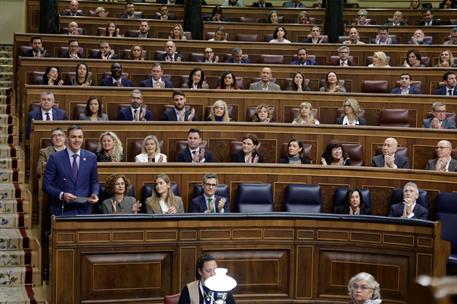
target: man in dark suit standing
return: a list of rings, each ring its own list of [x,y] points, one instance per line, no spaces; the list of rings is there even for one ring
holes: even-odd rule
[[[22,54],[22,56],[27,57],[47,57],[48,55],[47,51],[43,48],[42,43],[41,37],[35,36],[30,39],[30,43],[31,49],[28,50]]]
[[[422,127],[424,128],[445,129],[455,129],[456,127],[455,120],[447,119],[446,110],[446,105],[440,102],[436,102],[432,104],[432,117],[424,119]]]
[[[67,114],[63,110],[54,107],[55,103],[54,94],[51,92],[42,92],[40,102],[40,108],[29,112],[28,116],[28,120],[26,128],[26,139],[30,138],[32,121],[35,120],[51,121],[56,120],[68,120]]]
[[[120,63],[116,62],[112,64],[111,69],[111,76],[110,76],[106,78],[101,81],[101,86],[105,86],[124,87],[131,87],[133,86],[132,81],[126,78],[122,77],[122,67]]]
[[[192,199],[189,209],[189,212],[194,213],[225,213],[230,212],[230,204],[227,198],[217,195],[216,194],[218,183],[218,176],[214,173],[208,173],[203,176],[202,186],[204,193],[196,198]]]
[[[425,170],[433,170],[443,172],[457,172],[457,160],[453,159],[451,156],[452,149],[452,145],[450,141],[442,140],[437,143],[436,149],[436,154],[437,158],[428,161]]]
[[[418,188],[416,184],[412,182],[405,183],[403,190],[403,203],[393,204],[388,215],[389,217],[393,217],[410,218],[428,220],[428,210],[424,207],[416,203],[416,201],[419,196],[419,192]]]
[[[271,2],[267,2],[264,0],[259,0],[258,2],[254,2],[252,5],[252,7],[264,8],[271,7],[273,6]]]
[[[411,85],[411,75],[407,73],[403,73],[400,77],[400,87],[396,87],[392,89],[391,93],[396,94],[406,95],[415,94],[421,94],[421,90],[418,88]]]
[[[123,109],[118,113],[117,120],[126,121],[152,121],[152,114],[146,107],[143,103],[142,93],[139,89],[134,89],[131,93],[131,106]]]
[[[99,187],[96,156],[91,152],[81,148],[84,141],[82,129],[78,125],[74,125],[68,128],[68,145],[66,149],[55,153],[51,155],[46,166],[43,183],[43,190],[48,196],[50,200],[49,205],[49,213],[52,215],[67,215],[90,214],[92,210],[91,206],[98,202]]]
[[[195,116],[195,108],[188,109],[186,106],[186,98],[184,92],[177,90],[174,91],[172,96],[173,100],[174,106],[173,108],[169,108],[164,111],[161,116],[161,121],[192,121]]]
[[[383,144],[382,150],[382,154],[376,155],[372,158],[372,167],[381,167],[395,169],[399,168],[402,169],[407,169],[410,167],[409,163],[409,159],[399,155],[396,153],[398,149],[398,141],[394,138],[386,138]]]
[[[151,74],[151,78],[146,79],[141,82],[141,87],[163,88],[171,88],[172,84],[170,80],[166,78],[162,78],[163,72],[163,71],[162,67],[160,63],[155,63],[152,67]]]
[[[308,59],[307,54],[307,50],[303,48],[299,48],[301,49],[298,49],[296,58],[293,60],[292,60],[290,64],[297,65],[315,65],[316,63],[314,60]]]
[[[435,92],[436,95],[455,96],[457,96],[457,81],[456,72],[452,71],[447,71],[443,76],[443,81],[447,84],[444,86],[442,86],[438,88]]]
[[[188,131],[187,142],[187,148],[184,149],[178,152],[176,156],[176,162],[188,162],[197,163],[212,162],[212,152],[200,146],[202,142],[201,130],[192,128]]]

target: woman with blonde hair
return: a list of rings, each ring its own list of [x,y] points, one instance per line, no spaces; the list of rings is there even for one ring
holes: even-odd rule
[[[362,110],[357,100],[353,98],[347,98],[343,103],[343,114],[337,118],[336,123],[337,124],[354,126],[357,125],[366,125],[366,122],[364,118],[360,117]]]
[[[130,52],[130,59],[133,60],[138,60],[142,61],[145,60],[143,52],[143,50],[142,46],[138,45],[132,45]]]
[[[115,174],[108,177],[105,184],[106,193],[111,196],[104,200],[102,204],[102,209],[104,214],[127,214],[131,213],[135,214],[140,211],[141,203],[135,199],[137,198],[131,196],[127,196],[127,192],[131,184],[130,180],[124,175],[120,174]]]
[[[384,52],[380,51],[377,51],[373,53],[373,60],[372,64],[369,64],[368,67],[390,67],[388,63],[388,58],[386,54]]]
[[[99,141],[96,153],[98,163],[99,162],[118,162],[122,161],[123,157],[123,150],[122,143],[118,137],[115,133],[110,131],[105,131],[100,136]]]
[[[142,144],[141,153],[135,156],[135,162],[145,162],[166,163],[167,161],[167,156],[160,151],[160,144],[156,136],[152,135],[147,135],[144,139]]]
[[[187,40],[186,36],[184,34],[184,30],[181,24],[175,24],[173,28],[170,32],[168,39],[179,40]]]
[[[303,102],[300,104],[300,108],[297,116],[292,122],[292,124],[311,125],[315,124],[319,124],[319,122],[314,116],[312,105],[311,103],[307,102]]]
[[[169,214],[184,213],[183,203],[181,197],[175,195],[171,188],[171,182],[169,176],[165,174],[160,174],[154,177],[154,188],[151,196],[145,200],[147,213],[164,214]]]
[[[440,54],[439,61],[437,65],[434,66],[437,67],[456,67],[457,65],[457,64],[454,63],[454,58],[452,52],[449,50],[443,50]]]
[[[221,122],[229,122],[232,120],[231,119],[228,112],[228,107],[227,103],[223,100],[218,100],[214,102],[214,103],[211,107],[210,113],[207,119],[207,121]]]

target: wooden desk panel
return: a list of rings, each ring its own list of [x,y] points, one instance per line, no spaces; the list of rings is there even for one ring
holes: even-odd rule
[[[94,303],[98,300],[109,301],[127,298],[136,303],[162,303],[164,295],[178,293],[187,282],[194,280],[194,267],[197,257],[203,254],[213,254],[220,267],[226,267],[239,284],[234,293],[238,303],[348,303],[346,285],[350,277],[361,271],[367,271],[373,274],[383,287],[383,303],[406,303],[410,283],[420,274],[440,276],[445,273],[446,255],[450,253],[449,244],[440,240],[440,223],[427,223],[412,221],[400,225],[398,220],[380,219],[369,222],[362,218],[336,217],[323,215],[314,217],[300,215],[278,216],[272,214],[267,216],[245,215],[239,217],[227,215],[218,218],[177,216],[146,216],[107,218],[58,218],[53,220],[51,293],[53,303]],[[370,233],[361,239],[360,231]],[[119,277],[123,280],[113,280]]]

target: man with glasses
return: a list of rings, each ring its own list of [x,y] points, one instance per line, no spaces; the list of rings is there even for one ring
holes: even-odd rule
[[[421,94],[421,90],[420,89],[416,87],[411,85],[411,75],[407,73],[403,73],[400,77],[400,87],[397,87],[393,88],[391,92],[394,94],[408,95],[413,94]]]
[[[435,148],[437,158],[428,161],[425,170],[431,170],[443,172],[457,172],[457,160],[453,159],[451,156],[452,149],[452,145],[450,141],[442,140],[437,143],[436,150]]]
[[[422,127],[424,128],[445,129],[455,129],[456,127],[455,121],[447,119],[446,112],[446,105],[440,102],[436,102],[432,104],[432,117],[424,119]]]
[[[347,46],[342,46],[337,49],[339,59],[335,61],[335,65],[340,66],[353,66],[353,63],[351,59],[350,58],[350,48]]]
[[[219,56],[215,55],[215,54],[212,48],[208,47],[204,49],[203,62],[208,63],[215,63],[219,62]]]
[[[314,26],[311,28],[311,32],[305,40],[304,43],[307,43],[318,44],[326,42],[324,38],[321,35],[320,27],[318,26]]]
[[[50,155],[51,155],[66,148],[66,137],[65,132],[62,128],[58,127],[51,130],[51,145],[47,147],[40,149],[39,153],[39,157],[36,170],[37,176],[40,176],[43,172],[43,165],[47,163],[49,159]]]
[[[131,103],[130,107],[127,107],[123,109],[118,113],[117,120],[128,121],[152,121],[152,115],[151,111],[147,110],[146,105],[143,104],[142,92],[138,89],[134,89],[131,93],[131,97],[130,101]]]
[[[203,178],[202,182],[203,194],[193,199],[192,200],[190,205],[189,212],[194,213],[225,213],[230,212],[230,204],[226,197],[223,197],[216,194],[218,183],[218,176],[214,173],[207,173]]]
[[[457,27],[454,27],[451,31],[449,37],[450,39],[444,42],[443,44],[446,45],[457,45]]]
[[[400,168],[401,169],[409,169],[409,159],[398,154],[397,155],[398,145],[398,141],[394,138],[386,138],[383,144],[382,150],[382,154],[375,155],[372,159],[372,167],[378,167],[394,169]]]

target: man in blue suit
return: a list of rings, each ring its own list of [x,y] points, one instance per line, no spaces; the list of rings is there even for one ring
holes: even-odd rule
[[[230,212],[230,204],[227,198],[217,195],[216,194],[218,182],[218,176],[214,173],[207,173],[203,178],[202,185],[204,193],[196,198],[192,199],[189,210],[189,212],[194,213],[225,213]]]
[[[435,92],[436,95],[455,96],[457,96],[457,79],[456,72],[452,71],[447,71],[443,76],[443,81],[444,81],[446,85],[439,87]]]
[[[162,78],[163,72],[163,71],[162,67],[160,63],[155,63],[152,68],[151,74],[151,78],[149,78],[141,82],[141,87],[163,88],[172,88],[172,84],[170,80],[166,78]]]
[[[391,93],[396,94],[406,95],[415,94],[421,94],[421,90],[418,88],[411,85],[411,81],[412,81],[411,75],[407,73],[403,73],[400,77],[400,87],[396,87],[392,89]]]
[[[117,120],[128,121],[152,121],[152,112],[147,109],[143,102],[142,93],[139,89],[134,89],[131,93],[131,106],[123,109],[118,113]]]
[[[125,87],[131,87],[133,86],[132,81],[126,78],[122,77],[122,67],[120,63],[116,62],[112,64],[111,69],[111,76],[110,76],[106,78],[101,81],[101,86],[106,86]]]
[[[399,168],[400,169],[409,169],[409,159],[400,155],[396,153],[398,149],[398,141],[394,138],[386,138],[383,144],[382,150],[382,154],[375,155],[372,159],[372,167],[379,167],[395,169]]]
[[[28,120],[26,128],[26,138],[29,139],[31,134],[31,129],[32,121],[35,120],[49,121],[58,120],[68,120],[67,114],[62,110],[54,107],[55,103],[54,94],[51,92],[42,92],[40,102],[40,108],[29,112],[28,116]]]
[[[412,182],[405,183],[403,190],[403,201],[404,202],[392,205],[390,211],[388,215],[390,217],[395,217],[408,218],[421,219],[428,220],[428,210],[424,207],[416,203],[416,201],[419,196],[419,192],[418,188],[416,184]]]
[[[99,187],[96,156],[91,152],[80,148],[84,141],[82,129],[78,125],[74,125],[68,128],[68,140],[66,149],[55,153],[51,155],[47,163],[43,183],[43,191],[48,195],[49,201],[48,209],[51,215],[67,215],[90,214],[92,210],[92,205],[98,202]]]
[[[189,109],[186,105],[186,98],[184,92],[177,90],[174,91],[172,96],[173,100],[174,106],[173,108],[169,108],[164,111],[161,116],[161,121],[193,121],[195,116],[195,110],[193,107]]]
[[[297,65],[315,65],[316,63],[315,61],[307,58],[307,50],[304,48],[300,48],[297,52],[297,58],[293,59],[290,64]]]
[[[184,162],[199,163],[212,162],[212,152],[206,149],[201,145],[202,141],[201,131],[198,129],[192,128],[188,130],[187,141],[187,148],[183,149],[177,153],[176,158],[176,162]]]
[[[456,127],[455,120],[448,119],[446,113],[446,105],[440,102],[436,102],[432,104],[432,117],[427,118],[423,120],[423,124],[422,126],[423,128],[446,129],[456,129]]]

